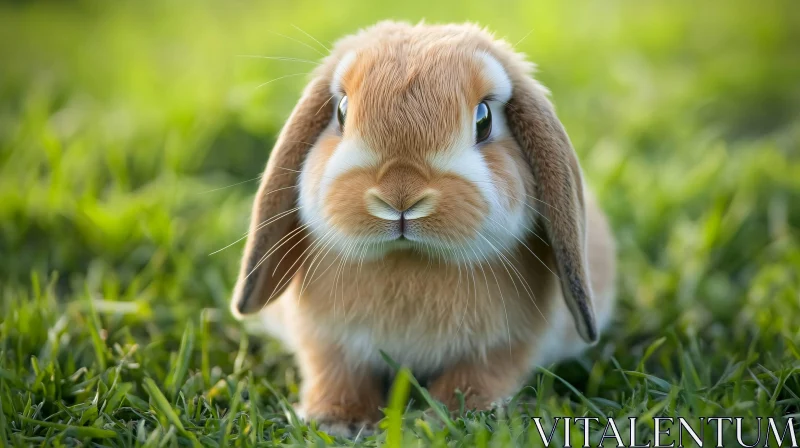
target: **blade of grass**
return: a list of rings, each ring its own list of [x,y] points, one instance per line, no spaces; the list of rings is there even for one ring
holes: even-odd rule
[[[644,371],[644,365],[647,361],[657,349],[663,345],[667,338],[666,337],[662,337],[657,339],[652,343],[648,346],[639,362],[637,371]]]
[[[564,379],[547,369],[543,367],[539,367],[539,370],[543,372],[546,375],[558,380],[563,384],[574,394],[588,407],[598,416],[606,416],[597,406],[570,383]]]
[[[184,331],[181,342],[178,355],[174,366],[167,378],[165,382],[165,386],[173,400],[178,395],[189,367],[190,359],[192,355],[194,344],[194,329],[191,320],[187,325]]]
[[[408,380],[423,397],[428,405],[445,425],[453,436],[460,438],[462,437],[462,433],[456,426],[448,414],[443,408],[443,406],[436,401],[424,387],[422,387],[413,375],[407,375]],[[383,358],[391,368],[398,372],[403,368],[388,355],[388,354],[381,350],[380,353]]]
[[[260,397],[257,387],[254,387],[255,383],[252,371],[248,376],[248,383],[250,386],[248,389],[248,394],[250,421],[250,426],[251,428],[249,436],[249,442],[254,444],[258,441],[264,439],[263,434],[263,425],[261,421],[261,416],[259,406]]]
[[[387,418],[388,427],[387,431],[388,433],[386,443],[388,447],[399,448],[402,446],[402,442],[403,416],[410,391],[410,381],[411,373],[407,368],[403,368],[398,371],[393,384],[390,395],[389,407],[385,411]]]
[[[117,438],[117,433],[111,430],[110,430],[87,426],[75,426],[38,420],[26,417],[18,417],[24,422],[32,425],[36,425],[48,428],[53,428],[58,430],[65,431],[69,434],[72,434],[83,437],[89,437],[101,439]]]
[[[232,427],[240,406],[242,393],[244,383],[243,379],[237,383],[228,411],[221,424],[222,425],[221,432],[221,441],[220,446],[230,446],[229,438]]]
[[[178,429],[180,433],[191,440],[195,446],[200,445],[193,433],[186,430],[177,414],[172,407],[155,382],[150,378],[144,378],[142,383],[149,396],[150,396],[157,411],[166,417],[168,421]]]
[[[209,353],[209,313],[208,309],[204,309],[201,313],[200,332],[201,356],[201,369],[204,389],[210,386],[211,381]]]
[[[0,396],[0,440],[7,442],[8,438],[6,431],[7,423],[4,406],[5,396]],[[4,390],[4,381],[0,380],[0,391]]]
[[[86,304],[89,312],[89,323],[88,328],[98,364],[100,372],[105,372],[107,368],[106,355],[106,346],[99,334],[102,328],[100,320],[93,303],[92,294],[87,290],[85,297]]]

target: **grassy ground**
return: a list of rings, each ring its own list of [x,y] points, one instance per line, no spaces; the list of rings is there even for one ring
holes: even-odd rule
[[[619,316],[609,335],[585,358],[536,373],[508,413],[478,413],[452,419],[423,404],[403,414],[399,400],[390,410],[381,435],[356,440],[360,444],[502,445],[537,443],[536,429],[524,415],[599,417],[641,416],[639,432],[652,432],[652,416],[745,416],[745,438],[757,435],[754,416],[800,416],[800,44],[800,8],[797,2],[760,1],[516,2],[501,7],[494,2],[393,2],[389,5],[342,0],[328,3],[92,2],[17,3],[0,5],[0,433],[0,446],[251,444],[345,444],[287,417],[288,403],[296,401],[299,379],[290,359],[273,342],[247,337],[227,313],[227,300],[236,272],[242,243],[213,256],[208,254],[236,240],[246,230],[250,199],[274,138],[305,80],[299,74],[256,88],[265,81],[308,71],[307,64],[240,58],[244,54],[316,58],[313,41],[291,25],[295,24],[325,43],[383,17],[438,21],[476,20],[489,26],[534,58],[580,155],[589,181],[611,218],[620,249]],[[735,440],[735,431],[726,426],[725,440]]]

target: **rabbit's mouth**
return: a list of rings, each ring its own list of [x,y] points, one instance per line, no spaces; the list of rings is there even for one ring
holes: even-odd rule
[[[492,259],[498,256],[491,247],[485,248],[477,247],[478,240],[462,240],[458,242],[429,235],[415,235],[412,231],[401,234],[360,239],[350,239],[338,245],[339,256],[350,261],[375,260],[402,253],[416,254],[425,260],[431,259],[440,262],[451,262],[456,263]],[[347,249],[357,246],[357,250]]]

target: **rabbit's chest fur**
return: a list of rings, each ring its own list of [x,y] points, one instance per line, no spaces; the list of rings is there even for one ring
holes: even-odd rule
[[[465,357],[482,356],[491,348],[504,346],[511,341],[532,340],[542,332],[553,301],[552,295],[559,293],[554,276],[535,259],[519,256],[513,268],[500,262],[469,267],[417,259],[410,256],[397,256],[363,264],[343,265],[338,270],[335,261],[330,269],[311,278],[310,272],[298,279],[294,289],[296,329],[309,337],[337,341],[344,355],[353,363],[366,363],[378,368],[387,366],[380,354],[381,349],[399,363],[406,365],[419,372],[430,372]],[[324,261],[318,271],[323,271],[330,262]]]

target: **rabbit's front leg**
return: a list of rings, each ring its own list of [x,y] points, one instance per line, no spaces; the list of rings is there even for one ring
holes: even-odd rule
[[[486,355],[465,359],[443,370],[442,374],[434,379],[430,385],[429,391],[433,397],[442,402],[452,411],[458,410],[459,402],[455,391],[460,391],[464,397],[466,410],[486,410],[501,404],[517,392],[529,373],[533,349],[527,344],[513,343],[508,345],[504,344],[489,350]]]
[[[382,418],[383,395],[380,381],[370,369],[348,365],[338,348],[334,346],[317,341],[313,344],[307,344],[298,351],[298,359],[303,379],[301,394],[301,401],[298,413],[304,421],[317,421],[319,429],[331,434],[352,438],[359,434],[366,435],[374,431],[376,423]]]

